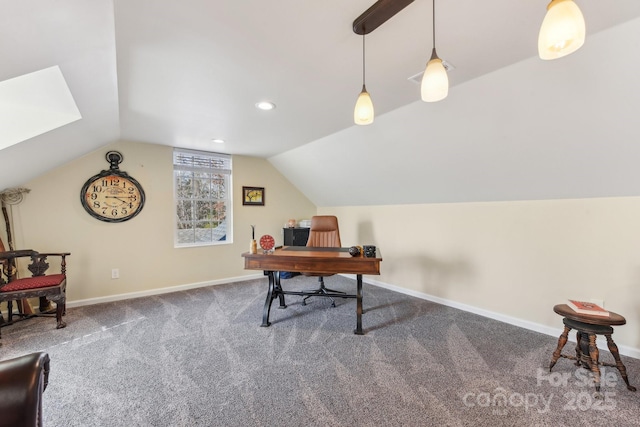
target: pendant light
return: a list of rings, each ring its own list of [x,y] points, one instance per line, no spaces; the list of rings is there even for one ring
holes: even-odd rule
[[[354,111],[354,121],[356,125],[367,125],[373,123],[374,119],[374,109],[370,94],[366,91],[365,80],[365,36],[363,33],[363,83],[362,90],[357,99]]]
[[[585,23],[584,18],[579,8],[573,0],[552,0],[547,7],[547,12],[540,29],[538,44],[538,50],[540,58],[546,60],[556,59],[567,55],[576,51],[584,44],[585,36]]]
[[[421,97],[424,102],[434,102],[439,101],[447,97],[448,93],[448,76],[441,59],[437,56],[435,44],[435,0],[432,1],[433,11],[432,17],[433,19],[433,47],[431,57],[427,64],[421,83]]]

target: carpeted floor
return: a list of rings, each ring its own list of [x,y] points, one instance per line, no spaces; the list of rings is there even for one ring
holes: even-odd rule
[[[267,278],[113,303],[68,309],[66,329],[56,330],[54,318],[33,319],[2,328],[1,360],[40,350],[48,352],[51,359],[50,384],[44,395],[44,426],[511,426],[639,425],[640,393],[628,391],[615,368],[604,368],[602,397],[596,399],[586,371],[561,358],[550,376],[547,366],[558,339],[370,285],[364,284],[364,336],[355,336],[355,299],[337,300],[337,307],[331,308],[329,299],[313,298],[303,307],[299,296],[287,296],[288,309],[271,309],[272,327],[260,328]],[[282,282],[286,290],[314,288],[315,280],[299,276]],[[623,357],[632,384],[640,387],[640,360]],[[326,279],[328,287],[353,291],[356,282],[338,275]],[[601,350],[601,360],[612,361],[610,353]],[[572,352],[574,344],[569,342],[564,352]]]

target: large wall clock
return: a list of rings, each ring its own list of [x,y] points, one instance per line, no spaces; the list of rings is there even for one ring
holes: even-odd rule
[[[125,172],[120,170],[118,165],[123,161],[122,153],[115,151],[109,151],[105,157],[110,164],[110,169],[104,170],[88,179],[83,186],[80,195],[82,206],[93,217],[104,222],[124,222],[138,215],[144,206],[145,198],[144,190],[138,181]]]

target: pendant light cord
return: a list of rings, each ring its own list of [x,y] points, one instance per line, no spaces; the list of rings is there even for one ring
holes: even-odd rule
[[[435,49],[435,7],[435,0],[432,0],[432,23],[433,41],[433,48]]]
[[[365,85],[365,34],[363,34],[363,88]]]

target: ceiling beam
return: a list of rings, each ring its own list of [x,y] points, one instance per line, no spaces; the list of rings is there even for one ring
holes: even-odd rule
[[[363,35],[368,34],[373,31],[415,0],[379,0],[375,3],[358,17],[353,21],[353,30],[356,34]]]

